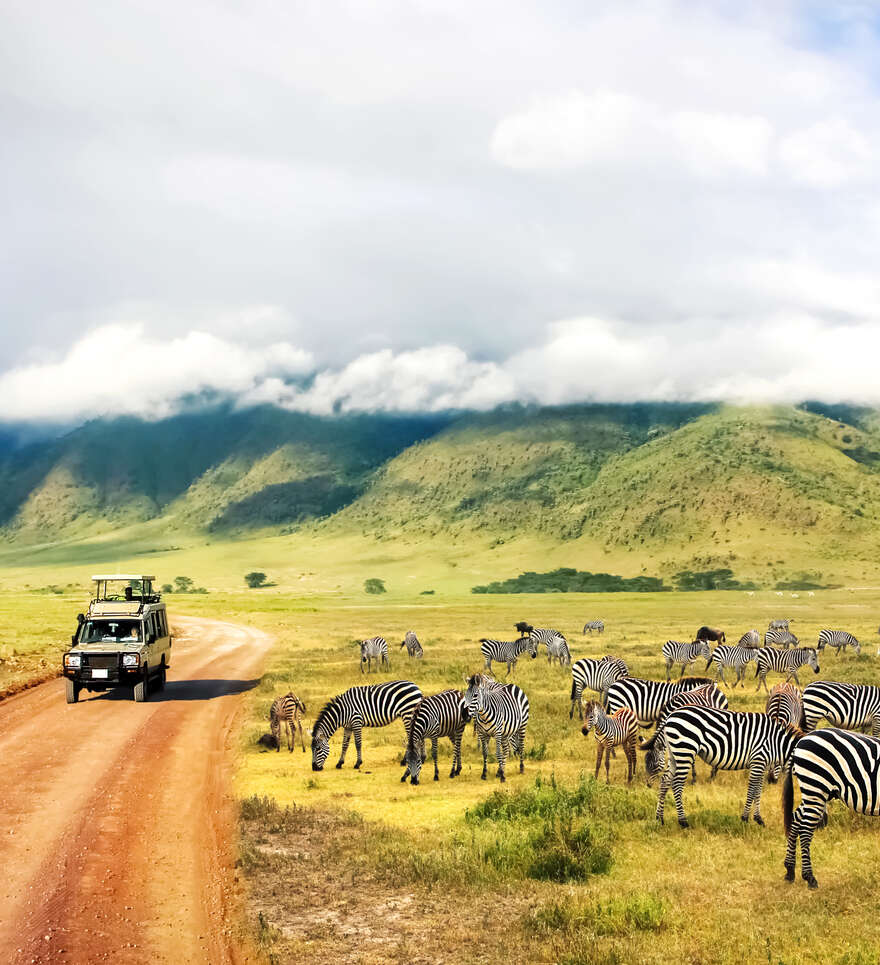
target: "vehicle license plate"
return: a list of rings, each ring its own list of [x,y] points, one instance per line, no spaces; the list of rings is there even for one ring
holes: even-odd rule
[[[92,679],[108,679],[108,669],[92,669]]]

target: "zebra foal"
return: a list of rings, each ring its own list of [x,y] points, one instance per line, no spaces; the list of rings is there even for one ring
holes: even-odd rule
[[[797,670],[805,666],[810,667],[817,675],[820,670],[816,650],[812,648],[807,648],[788,650],[780,650],[773,648],[761,648],[755,653],[756,669],[755,677],[760,678],[755,691],[759,691],[762,685],[768,691],[766,680],[768,672],[784,673],[786,682],[793,679],[796,684],[800,684],[797,674]]]
[[[297,728],[298,729],[301,741],[302,751],[305,752],[305,748],[301,715],[306,712],[306,705],[291,691],[285,695],[276,697],[271,706],[269,715],[271,732],[276,744],[276,749],[280,752],[282,723],[285,729],[287,736],[288,751],[292,752]]]
[[[537,656],[537,640],[529,634],[514,641],[501,641],[484,638],[480,640],[482,654],[485,659],[485,670],[490,673],[492,661],[506,664],[508,676],[515,667],[520,655],[527,651],[534,660]]]
[[[774,646],[787,649],[791,646],[797,647],[799,643],[798,638],[786,628],[769,628],[764,635],[764,647]]]
[[[603,755],[605,755],[606,783],[610,783],[610,761],[612,748],[622,745],[627,759],[627,783],[631,782],[636,772],[637,762],[636,748],[638,724],[635,714],[627,708],[621,708],[612,715],[606,714],[599,703],[590,700],[585,707],[585,720],[581,731],[586,737],[593,729],[598,746],[595,777],[598,781]]]
[[[455,778],[461,771],[461,742],[469,716],[462,691],[450,689],[437,694],[423,698],[416,708],[410,726],[405,758],[406,769],[401,779],[403,783],[409,774],[412,785],[418,785],[422,765],[426,759],[425,742],[430,738],[434,767],[434,781],[439,781],[438,756],[438,740],[447,736],[453,744],[453,762],[449,777]]]
[[[378,636],[360,642],[360,663],[361,673],[372,672],[372,660],[377,660],[377,669],[384,665],[389,671],[391,668],[388,653],[388,644],[384,637]],[[364,670],[366,664],[367,670]]]
[[[483,756],[482,781],[487,779],[488,744],[491,738],[495,738],[498,767],[497,775],[503,783],[506,779],[505,766],[509,746],[520,759],[519,773],[524,773],[525,733],[529,718],[529,702],[525,693],[515,684],[503,684],[483,674],[475,674],[467,680],[465,703],[470,716],[475,722]]]
[[[709,661],[710,655],[710,648],[708,642],[704,640],[697,640],[691,643],[686,643],[669,640],[663,645],[662,654],[665,660],[667,683],[671,678],[671,669],[678,663],[682,664],[680,678],[684,676],[685,671],[701,656]]]
[[[404,639],[401,645],[401,649],[405,647],[409,658],[420,659],[423,657],[423,649],[414,631],[410,630],[406,634]]]

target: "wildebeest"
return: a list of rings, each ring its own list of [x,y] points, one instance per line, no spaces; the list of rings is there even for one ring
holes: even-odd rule
[[[515,624],[515,629],[523,636],[530,634],[534,628],[532,625],[525,621],[520,621]]]
[[[712,641],[720,643],[726,643],[726,639],[724,631],[718,628],[703,626],[698,629],[695,638],[696,641]]]

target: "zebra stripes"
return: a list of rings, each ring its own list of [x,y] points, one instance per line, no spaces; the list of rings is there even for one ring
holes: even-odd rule
[[[622,659],[607,655],[600,659],[584,658],[575,661],[571,668],[572,678],[570,720],[573,716],[574,710],[578,706],[580,718],[583,719],[582,694],[586,688],[597,693],[604,702],[608,687],[619,679],[629,676],[628,668]]]
[[[529,634],[514,641],[501,641],[484,638],[480,640],[482,654],[486,661],[485,668],[487,672],[491,672],[491,665],[493,661],[506,664],[508,676],[515,667],[519,656],[527,650],[533,659],[537,657],[537,640]]]
[[[786,681],[793,679],[795,683],[800,684],[797,674],[797,669],[808,665],[816,674],[820,671],[816,650],[812,648],[807,648],[788,650],[780,650],[773,648],[762,648],[756,652],[756,678],[760,678],[757,686],[756,691],[763,685],[767,692],[766,676],[770,671],[784,674]]]
[[[405,781],[408,774],[411,779],[411,784],[418,785],[422,765],[425,759],[425,741],[430,738],[434,767],[434,782],[439,780],[438,758],[437,754],[438,742],[441,737],[448,737],[453,745],[453,762],[449,777],[455,778],[461,771],[461,746],[462,738],[469,716],[462,692],[453,688],[438,694],[423,698],[416,708],[409,729],[409,735],[405,757],[406,769],[400,781]]]
[[[765,714],[782,726],[792,726],[805,729],[803,698],[800,689],[791,683],[782,683],[774,686],[770,691],[765,709]]]
[[[789,620],[787,619],[777,619],[775,620],[771,620],[768,626],[768,629],[783,629],[788,630],[790,629]]]
[[[674,682],[662,682],[628,677],[617,681],[608,687],[605,711],[613,713],[622,706],[629,707],[636,715],[640,727],[647,727],[657,722],[671,699],[681,693],[706,684],[714,684],[713,679],[706,677],[686,677]]]
[[[303,752],[305,752],[304,738],[301,717],[306,711],[306,705],[291,691],[285,695],[276,697],[271,706],[269,715],[271,732],[276,744],[276,749],[280,752],[282,723],[287,734],[288,751],[292,752],[296,731],[298,727]]]
[[[812,890],[818,887],[811,865],[811,843],[814,832],[826,817],[828,801],[837,797],[853,811],[874,816],[880,814],[880,742],[876,738],[833,728],[825,728],[801,737],[793,753],[792,766],[783,784],[783,815],[786,834],[785,875],[787,881],[794,881],[797,843],[800,838],[802,859],[802,876]],[[801,804],[793,814],[793,778],[797,778],[801,794]]]
[[[604,632],[605,626],[604,621],[600,620],[595,620],[591,621],[588,621],[584,626],[582,633],[585,634],[589,632],[592,636],[593,630],[600,634]]]
[[[423,649],[414,631],[410,630],[406,634],[404,639],[401,644],[401,648],[406,647],[407,653],[410,658],[421,659],[423,656]]]
[[[824,629],[819,632],[817,649],[821,651],[827,646],[834,647],[836,656],[841,649],[845,650],[847,646],[851,646],[858,656],[861,651],[859,641],[851,634],[845,631]]]
[[[853,730],[870,727],[873,737],[880,737],[880,687],[828,681],[809,684],[803,692],[804,718],[804,730],[813,731],[819,722],[825,718],[832,726]]]
[[[684,676],[686,669],[692,665],[698,657],[702,656],[708,661],[710,657],[710,648],[708,642],[704,640],[697,640],[691,643],[686,643],[669,640],[663,645],[662,652],[666,665],[666,678],[669,682],[671,675],[671,671],[675,664],[682,663],[680,678]]]
[[[520,759],[520,773],[524,772],[525,732],[529,717],[529,702],[525,693],[515,684],[502,684],[483,674],[478,674],[469,678],[464,701],[471,717],[475,722],[483,756],[483,771],[480,779],[487,780],[488,741],[494,737],[496,744],[496,756],[498,764],[497,776],[504,782],[506,760],[509,746]]]
[[[744,648],[753,649],[759,648],[761,645],[761,636],[757,629],[750,629],[739,639],[737,646]]]
[[[361,667],[361,673],[365,673],[365,664],[368,672],[372,672],[372,661],[376,659],[378,669],[385,665],[390,671],[390,662],[388,654],[388,644],[384,637],[378,636],[360,642]]]
[[[571,656],[566,639],[559,631],[552,629],[533,629],[528,634],[535,640],[537,645],[544,644],[546,648],[548,663],[552,664],[555,658],[561,666],[571,666]]]
[[[775,646],[787,649],[791,646],[798,646],[799,642],[798,638],[786,628],[771,628],[766,631],[764,635],[764,646]]]
[[[339,727],[343,728],[342,752],[335,767],[342,768],[350,740],[353,734],[357,753],[356,770],[362,765],[361,740],[362,728],[386,726],[396,719],[401,717],[408,738],[409,726],[416,707],[422,696],[420,689],[410,681],[400,680],[378,684],[357,686],[350,688],[327,703],[319,713],[312,731],[312,771],[321,771],[329,754],[329,740]]]
[[[667,762],[660,784],[656,816],[659,823],[663,824],[665,798],[670,786],[673,792],[679,824],[683,828],[689,827],[683,804],[683,791],[686,779],[697,755],[707,763],[725,770],[749,770],[748,790],[741,818],[746,822],[753,807],[752,818],[760,825],[765,824],[759,812],[765,772],[771,768],[770,780],[776,780],[781,769],[789,760],[801,732],[793,728],[782,728],[764,714],[733,712],[703,707],[684,707],[666,717],[664,728]]]
[[[612,715],[606,714],[599,703],[589,700],[585,710],[585,721],[582,727],[582,732],[586,737],[593,729],[598,744],[595,777],[598,780],[603,754],[605,758],[606,774],[606,783],[610,783],[609,771],[612,748],[622,745],[627,759],[627,783],[631,782],[635,774],[637,765],[636,745],[638,726],[635,714],[627,708],[621,708]]]
[[[724,674],[724,668],[729,667],[735,671],[735,679],[731,687],[736,687],[738,683],[744,683],[745,671],[749,662],[755,659],[756,652],[753,648],[736,645],[720,645],[715,648],[707,662],[706,669],[714,664],[716,681],[720,678],[723,683],[727,684]]]

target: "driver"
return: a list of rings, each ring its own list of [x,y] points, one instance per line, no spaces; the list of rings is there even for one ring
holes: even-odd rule
[[[134,640],[139,640],[139,632],[138,625],[134,624],[131,628],[130,634],[129,635],[129,639]]]

